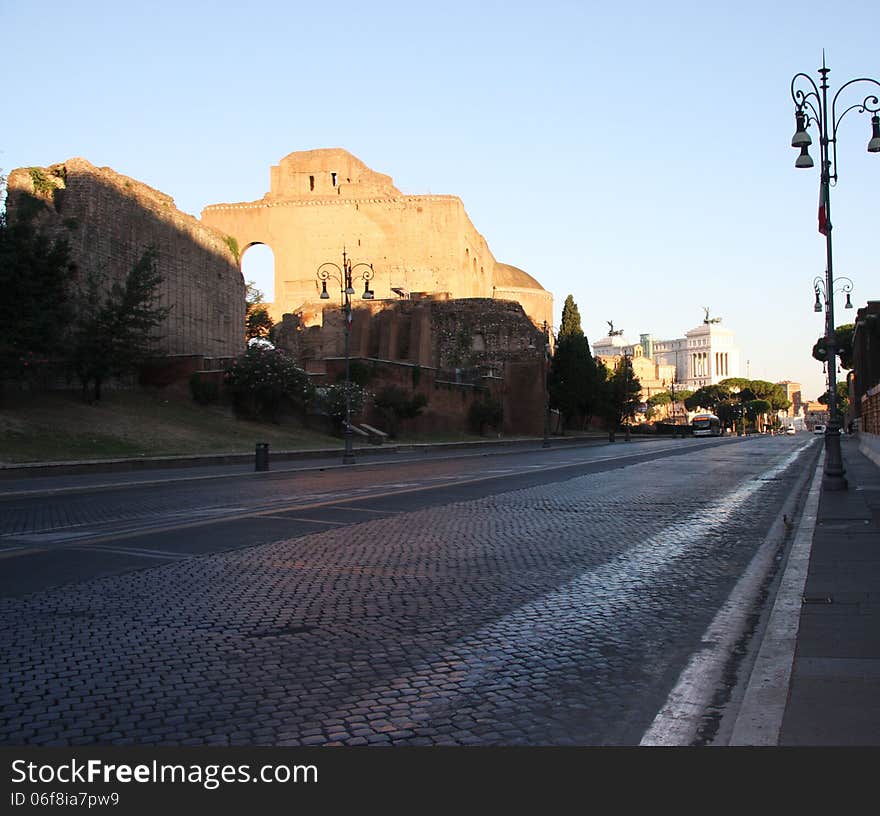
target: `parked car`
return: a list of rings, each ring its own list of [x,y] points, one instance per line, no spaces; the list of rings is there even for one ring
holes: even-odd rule
[[[813,430],[814,434],[824,434],[826,429],[825,426],[826,425],[819,424],[815,425]]]

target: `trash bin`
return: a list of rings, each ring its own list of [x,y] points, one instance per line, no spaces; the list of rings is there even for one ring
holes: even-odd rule
[[[255,460],[255,471],[269,471],[269,443],[256,443]]]

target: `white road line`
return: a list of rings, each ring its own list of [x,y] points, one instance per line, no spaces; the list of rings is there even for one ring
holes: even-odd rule
[[[409,511],[389,510],[379,510],[367,508],[349,507],[342,506],[340,507],[332,507],[327,509],[336,510],[346,512],[358,512],[374,514],[389,515],[396,514]]]
[[[128,555],[166,560],[178,560],[196,555],[193,553],[174,553],[170,552],[136,548],[128,548],[93,545],[86,547],[71,547],[65,548],[69,551],[90,552],[97,550],[103,553],[107,553]]]
[[[764,579],[772,562],[780,536],[784,535],[783,521],[779,517],[742,576],[702,637],[701,647],[691,658],[652,724],[643,736],[640,744],[644,746],[690,746],[698,735],[701,725],[722,678],[725,666],[735,645],[743,633]],[[739,503],[750,497],[764,484],[763,480],[751,479],[730,497],[723,498],[724,505],[733,500]],[[762,474],[766,478],[781,473],[800,456],[805,446],[801,446],[778,465]]]
[[[717,510],[709,520],[702,511],[671,524],[602,565],[586,571],[561,587],[468,634],[467,638],[421,660],[409,674],[390,678],[333,715],[344,719],[357,703],[375,699],[383,691],[423,680],[436,689],[437,695],[429,708],[402,708],[395,716],[418,725],[429,722],[432,709],[448,711],[461,704],[462,689],[476,688],[489,678],[522,677],[531,671],[537,655],[563,653],[575,643],[595,636],[590,627],[597,625],[584,610],[594,608],[603,610],[603,621],[613,617],[616,611],[628,611],[633,592],[640,586],[650,586],[657,575],[702,539],[727,525],[731,516],[766,485],[750,479],[717,500]],[[456,688],[449,688],[447,675],[437,676],[436,665],[456,665],[456,676],[464,682]],[[796,461],[801,451],[797,450],[767,471],[767,475],[780,474]]]

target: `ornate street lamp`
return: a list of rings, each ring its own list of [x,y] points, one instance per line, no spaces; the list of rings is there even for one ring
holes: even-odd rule
[[[344,453],[343,464],[353,464],[355,460],[353,449],[351,418],[350,347],[350,336],[352,316],[351,297],[356,293],[352,283],[356,280],[364,280],[363,299],[371,300],[375,297],[368,285],[374,274],[372,264],[364,263],[352,264],[344,249],[342,266],[332,262],[322,263],[317,270],[317,278],[321,281],[322,287],[320,295],[321,300],[330,298],[327,288],[327,281],[332,279],[340,284],[341,304],[344,316],[345,393]]]
[[[825,349],[828,365],[828,394],[829,420],[825,432],[825,446],[826,456],[822,487],[831,490],[846,490],[847,485],[840,447],[840,418],[837,403],[835,367],[836,349],[834,327],[833,295],[836,291],[833,274],[831,209],[830,204],[830,187],[837,182],[837,133],[839,125],[846,114],[854,110],[858,113],[871,113],[872,135],[867,146],[868,153],[880,153],[880,100],[876,92],[865,97],[862,102],[851,105],[838,114],[837,105],[841,92],[847,87],[860,83],[868,83],[880,88],[880,82],[870,78],[859,78],[848,81],[838,89],[828,107],[828,72],[823,56],[823,66],[819,69],[820,83],[818,87],[809,75],[799,72],[791,81],[791,95],[795,105],[796,131],[791,141],[792,147],[799,149],[800,153],[795,163],[796,168],[810,168],[814,166],[809,150],[812,140],[808,131],[815,123],[819,135],[820,165],[819,232],[826,236],[826,274],[822,290],[825,295]],[[821,312],[822,306],[819,297],[821,277],[813,282],[816,299],[814,309]],[[841,290],[847,292],[847,305],[851,308],[849,287]]]

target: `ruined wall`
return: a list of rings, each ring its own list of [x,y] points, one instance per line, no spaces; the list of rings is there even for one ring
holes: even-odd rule
[[[485,239],[473,226],[459,197],[448,195],[404,196],[387,176],[373,171],[345,150],[333,149],[291,153],[271,170],[271,190],[259,201],[212,205],[201,211],[202,222],[236,238],[241,251],[258,242],[270,246],[275,258],[275,299],[269,310],[276,322],[287,312],[303,311],[318,317],[313,305],[321,291],[315,272],[323,262],[341,263],[344,248],[352,261],[372,264],[375,274],[371,286],[378,298],[388,297],[395,288],[406,293],[447,293],[452,298],[503,298],[521,303],[534,324],[552,323],[552,296],[532,278],[518,269],[497,263]]]
[[[226,242],[224,236],[177,209],[171,197],[108,168],[99,168],[78,157],[47,168],[20,168],[9,174],[7,209],[10,220],[20,216],[32,217],[35,224],[48,232],[65,237],[70,245],[73,276],[83,279],[90,271],[106,274],[109,283],[124,278],[149,245],[158,251],[157,264],[163,278],[158,304],[172,308],[160,330],[159,352],[166,354],[194,354],[217,357],[239,354],[244,349],[244,284],[238,263]]]
[[[542,435],[545,400],[541,361],[508,362],[502,365],[499,375],[481,377],[472,382],[456,382],[446,379],[448,373],[433,368],[366,358],[357,359],[371,371],[372,377],[367,390],[374,394],[389,386],[396,386],[412,394],[423,394],[427,402],[419,416],[404,421],[404,427],[411,433],[470,432],[469,411],[474,402],[480,402],[489,396],[501,402],[503,411],[502,432],[509,435]],[[335,382],[344,375],[344,359],[327,360],[326,383]],[[369,403],[360,419],[383,430],[384,417]]]
[[[460,299],[388,300],[363,301],[355,298],[352,302],[352,319],[349,346],[349,356],[409,363],[444,370],[483,368],[501,368],[505,361],[543,360],[544,338],[518,303],[487,298]],[[317,360],[345,355],[344,311],[336,304],[323,307],[319,326],[309,326],[300,314],[286,314],[276,335],[276,342],[303,362],[309,370],[315,370],[313,363]]]
[[[349,342],[349,358],[365,361],[373,375],[367,390],[375,393],[392,384],[412,394],[423,393],[428,403],[422,415],[406,423],[410,431],[468,431],[468,412],[474,401],[481,401],[487,393],[501,401],[504,410],[503,433],[541,435],[545,408],[544,361],[544,339],[518,303],[481,298],[457,300],[361,301],[354,307]],[[334,382],[344,371],[344,312],[337,306],[325,307],[321,327],[307,326],[295,315],[285,315],[275,339],[278,345],[294,354],[308,372],[325,374],[325,382]],[[381,416],[374,412],[367,416],[381,428]]]
[[[432,364],[443,369],[483,366],[498,366],[505,361],[543,359],[544,347],[543,336],[528,317],[520,304],[510,301],[476,298],[430,303],[431,321],[431,350]]]

